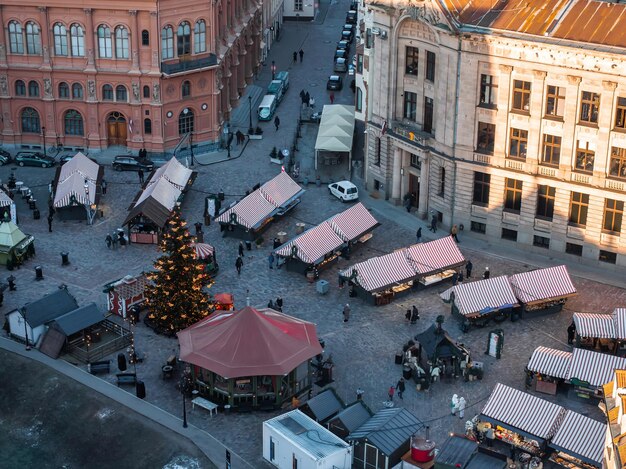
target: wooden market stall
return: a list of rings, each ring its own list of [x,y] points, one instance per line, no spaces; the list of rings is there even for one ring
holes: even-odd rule
[[[7,194],[4,190],[0,189],[0,220],[7,221],[9,220],[16,224],[18,223],[17,216],[17,212],[14,200]]]
[[[452,279],[455,273],[459,273],[460,269],[466,264],[466,260],[458,247],[457,243],[451,235],[444,238],[422,243],[415,244],[407,248],[409,258],[412,260],[417,272],[416,287],[421,288],[438,284],[444,281]]]
[[[13,270],[14,267],[21,265],[29,258],[35,254],[34,237],[23,233],[13,221],[2,221],[0,224],[0,264],[6,265],[9,270]]]
[[[606,423],[600,422],[584,415],[568,410],[556,433],[549,443],[549,447],[554,450],[550,456],[550,461],[555,463],[564,468],[598,469],[603,467],[604,450],[607,427]]]
[[[470,353],[464,346],[458,343],[449,335],[440,322],[436,322],[423,332],[419,334],[415,335],[414,339],[418,348],[418,365],[420,357],[425,369],[429,370],[428,377],[431,378],[430,370],[437,365],[441,369],[445,370],[445,376],[460,376],[466,372],[466,367],[470,360]]]
[[[554,349],[548,347],[540,346],[535,349],[532,354],[526,367],[527,371],[531,373],[536,391],[548,394],[556,395],[559,385],[563,385],[568,378],[572,359],[572,353]]]
[[[219,269],[216,257],[216,251],[214,247],[208,244],[204,243],[194,243],[193,246],[195,251],[196,259],[203,263],[205,267],[205,273],[211,275],[215,275]]]
[[[53,184],[53,206],[58,217],[62,220],[86,220],[90,225],[99,214],[98,206],[101,195],[101,185],[105,169],[79,151],[75,156],[61,166],[57,168]]]
[[[626,356],[626,308],[616,308],[612,314],[598,313],[574,313],[573,320],[576,329],[575,340],[576,347],[592,349],[621,356]]]
[[[129,275],[105,285],[103,291],[107,296],[107,308],[110,313],[120,316],[125,319],[127,318],[131,308],[136,305],[141,305],[145,300],[145,288],[148,282],[146,277],[143,273],[134,277]]]

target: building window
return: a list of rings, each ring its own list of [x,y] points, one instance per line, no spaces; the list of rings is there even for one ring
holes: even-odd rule
[[[446,171],[444,167],[440,168],[440,188],[439,193],[438,195],[442,197],[445,195],[445,187]]]
[[[490,174],[479,172],[474,172],[473,194],[473,198],[472,203],[478,205],[484,206],[488,206],[489,202],[490,184]]]
[[[581,99],[580,122],[583,123],[593,124],[597,124],[598,118],[599,107],[600,99],[600,95],[596,93],[589,92],[583,91],[582,94]]]
[[[195,23],[194,30],[194,53],[202,53],[206,52],[206,24],[204,20],[199,20]]]
[[[613,252],[603,250],[599,250],[599,261],[614,264],[616,264],[617,256],[617,254]]]
[[[64,118],[65,135],[81,136],[84,136],[83,119],[81,114],[74,110],[70,110],[65,113]]]
[[[142,30],[141,34],[142,46],[149,46],[150,44],[150,34],[148,30]]]
[[[128,30],[122,26],[118,26],[115,30],[115,36],[116,46],[115,54],[117,59],[129,59],[129,37]]]
[[[497,98],[497,86],[494,82],[494,77],[490,75],[481,74],[480,86],[479,105],[483,107],[496,108]]]
[[[533,240],[533,245],[537,247],[546,248],[544,249],[549,249],[550,243],[550,238],[545,237],[536,235],[534,235]]]
[[[524,112],[529,112],[529,108],[531,88],[531,83],[526,81],[514,80],[513,98],[512,107],[513,110]]]
[[[424,97],[424,108],[423,123],[422,130],[427,133],[432,133],[433,118],[434,112],[434,102],[432,98]]]
[[[27,54],[32,55],[41,55],[41,39],[39,26],[33,22],[27,22],[26,25],[26,40]]]
[[[494,150],[495,135],[496,125],[480,122],[478,123],[477,146],[477,152],[488,154],[493,154]]]
[[[294,0],[294,11],[303,11],[303,0]]]
[[[556,188],[545,185],[538,185],[538,194],[536,210],[536,217],[547,220],[552,221],[554,212],[555,198],[555,194]]]
[[[162,30],[161,36],[162,46],[162,60],[174,58],[174,49],[173,28],[170,26],[165,26]]]
[[[417,169],[417,170],[421,170],[421,163],[419,159],[419,156],[414,154],[410,154],[410,166]]]
[[[39,86],[38,82],[33,80],[28,83],[28,93],[29,97],[39,97]]]
[[[363,71],[363,65],[364,59],[362,54],[357,54],[357,73],[362,73]]]
[[[37,133],[37,134],[41,132],[40,121],[39,113],[34,109],[30,107],[22,109],[21,118],[22,133]]]
[[[558,166],[560,159],[561,137],[551,135],[547,134],[544,134],[543,143],[543,149],[542,153],[541,164],[545,165],[554,166]]]
[[[177,53],[178,57],[188,55],[191,53],[191,33],[190,24],[184,20],[179,26],[177,32]]]
[[[61,23],[57,23],[53,25],[54,46],[55,56],[68,56],[68,45],[67,30],[65,26]]]
[[[77,57],[81,57],[85,56],[85,44],[84,31],[82,27],[78,24],[72,24],[70,28],[71,46],[71,50],[72,56]]]
[[[412,121],[416,121],[417,99],[417,94],[412,92],[404,91],[404,112],[403,117]]]
[[[60,99],[69,99],[70,95],[69,86],[66,82],[61,82],[58,87],[58,94]]]
[[[109,27],[105,25],[100,25],[97,30],[98,39],[99,57],[102,58],[112,58],[112,42],[111,31]]]
[[[147,118],[145,119],[144,120],[144,134],[152,134],[152,124],[151,119]]]
[[[582,256],[583,248],[583,246],[581,245],[576,244],[572,243],[566,243],[566,247],[565,251],[566,253],[578,256]]]
[[[517,213],[519,214],[521,209],[522,193],[523,182],[521,180],[517,180],[509,178],[505,178],[505,195],[504,210],[510,212]]]
[[[436,54],[427,50],[426,63],[426,80],[433,82],[435,81],[436,57]]]
[[[361,90],[358,86],[356,89],[356,94],[355,101],[356,111],[361,112],[363,111],[362,104],[363,95]]]
[[[151,97],[150,92],[150,87],[146,85],[147,86],[143,86],[143,97],[149,99]]]
[[[617,100],[617,105],[615,121],[615,128],[620,129],[626,129],[626,98],[618,97]]]
[[[589,148],[591,143],[587,142],[583,142],[579,140],[577,143],[576,155],[575,164],[575,169],[581,171],[589,172],[589,173],[593,172],[594,163],[595,155],[595,151]]]
[[[516,230],[506,229],[508,228],[502,228],[501,233],[501,238],[504,239],[513,241],[517,241],[517,237],[518,233]]]
[[[112,85],[106,84],[102,86],[102,100],[105,101],[113,101],[114,97],[113,89]]]
[[[381,149],[382,143],[381,138],[376,138],[375,146],[376,144],[375,153],[375,160],[374,164],[378,166],[382,165],[381,164]]]
[[[589,201],[589,196],[590,195],[576,192],[571,193],[570,207],[569,224],[576,226],[585,227],[587,218]]]
[[[484,234],[486,233],[486,224],[484,223],[479,222],[475,221],[471,221],[470,228],[471,231],[474,232]]]
[[[115,100],[119,102],[126,102],[128,98],[127,94],[127,90],[125,86],[123,85],[118,85],[115,90]]]
[[[623,216],[624,202],[611,199],[605,199],[603,231],[618,234],[621,232],[622,218]]]
[[[15,95],[18,96],[26,96],[26,87],[25,82],[21,80],[17,80],[15,83]]]
[[[546,112],[546,116],[549,116],[562,118],[564,114],[565,94],[565,88],[556,86],[547,86]]]
[[[614,177],[621,178],[626,178],[626,149],[616,147],[612,147],[611,151],[611,155],[609,171],[609,175]]]
[[[180,113],[178,121],[179,135],[182,136],[194,131],[194,115],[191,109],[186,108]]]
[[[510,142],[508,158],[526,159],[527,150],[528,132],[524,130],[514,128],[510,128]]]
[[[191,96],[191,86],[190,81],[186,80],[182,83],[182,88],[181,86],[182,92],[182,98],[186,98]]]
[[[78,83],[74,83],[72,86],[72,98],[75,99],[83,99],[83,89],[82,85]]]
[[[23,32],[21,24],[15,21],[11,21],[8,26],[9,34],[10,52],[14,54],[24,54],[23,36]]]
[[[406,46],[406,61],[405,74],[410,75],[417,76],[418,74],[419,53],[419,49],[414,47]]]

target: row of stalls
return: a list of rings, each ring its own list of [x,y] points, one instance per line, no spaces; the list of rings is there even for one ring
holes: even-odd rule
[[[166,225],[176,205],[181,202],[186,192],[192,185],[198,174],[184,166],[174,157],[164,165],[152,172],[147,182],[138,193],[130,206],[128,214],[123,224],[128,228],[129,238],[131,242],[143,244],[158,244],[160,233]]]
[[[480,439],[486,441],[497,449],[508,448],[510,454],[516,452],[516,460],[536,468],[542,460],[549,460],[557,467],[590,469],[603,467],[603,454],[607,428],[606,424],[565,408],[559,405],[502,384],[498,382],[478,417],[475,429]]]
[[[407,293],[411,290],[428,286],[453,277],[466,262],[455,241],[451,236],[428,242],[415,244],[382,256],[375,257],[356,264],[340,272],[339,276],[340,282],[348,282],[354,295],[359,297],[375,305],[389,304],[396,296]]]
[[[252,241],[258,239],[274,218],[285,214],[300,202],[300,198],[304,191],[285,171],[281,171],[278,175],[262,185],[255,187],[253,191],[240,200],[224,210],[216,219],[220,224],[220,228],[224,237],[232,237]]]
[[[577,293],[565,265],[525,272],[509,276],[503,276],[471,282],[466,282],[456,285],[441,293],[440,297],[446,302],[451,303],[451,313],[461,321],[462,329],[466,331],[473,327],[483,327],[492,320],[499,322],[511,317],[512,320],[533,317],[560,311],[568,298]]]
[[[575,340],[576,347],[587,348],[614,354],[621,356],[626,356],[626,308],[616,308],[612,314],[594,313],[574,313],[573,320],[576,329]]]
[[[300,234],[274,251],[280,262],[286,266],[287,270],[301,273],[305,273],[315,270],[320,271],[333,265],[341,255],[348,256],[356,244],[365,242],[371,238],[371,231],[380,225],[363,204],[357,203],[350,208],[332,217],[318,225]]]

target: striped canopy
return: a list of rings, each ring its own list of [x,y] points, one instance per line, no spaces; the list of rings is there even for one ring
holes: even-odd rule
[[[208,244],[202,243],[194,243],[193,246],[195,250],[197,260],[198,259],[205,259],[210,256],[214,256],[214,251],[215,253],[214,247]]]
[[[308,230],[291,241],[280,247],[276,252],[280,256],[289,257],[293,254],[302,261],[308,264],[316,264],[323,259],[325,255],[341,247],[345,242],[337,235],[328,222],[325,222],[315,227]]]
[[[476,316],[504,308],[517,306],[517,300],[510,285],[506,276],[502,276],[493,278],[456,285],[451,289],[454,294],[454,303],[462,315],[467,316]]]
[[[553,267],[526,272],[513,275],[508,278],[516,296],[521,302],[526,304],[565,297],[578,293],[572,282],[565,265],[561,265]]]
[[[416,276],[415,268],[407,257],[405,248],[380,257],[375,257],[355,265],[339,273],[339,276],[346,278],[354,278],[356,282],[367,291],[372,292],[383,289],[391,285],[404,283],[410,280]]]
[[[581,381],[587,382],[592,386],[600,387],[612,380],[613,374],[616,369],[626,369],[626,358],[623,358],[579,348],[573,348],[572,362],[568,379],[577,379]]]
[[[359,202],[348,209],[332,217],[328,220],[335,232],[345,241],[353,241],[375,227],[379,224],[363,204]]]
[[[535,349],[528,363],[527,367],[530,371],[557,378],[564,379],[568,379],[572,360],[572,353],[541,346]]]
[[[415,266],[419,275],[426,275],[446,269],[462,265],[465,263],[465,258],[458,248],[457,244],[451,236],[428,242],[415,244],[411,246],[407,249],[409,257]]]
[[[58,170],[54,195],[53,206],[57,208],[69,206],[74,200],[76,204],[86,205],[96,204],[96,191],[100,170],[100,166],[95,162],[91,160],[79,151],[74,157],[67,162]]]
[[[612,315],[614,320],[615,326],[615,338],[621,340],[626,340],[626,308],[616,308]]]
[[[9,206],[15,202],[4,192],[4,191],[0,189],[0,207]]]
[[[552,448],[562,451],[575,457],[598,467],[602,467],[604,445],[606,436],[607,424],[603,423],[578,413],[568,410],[563,421],[549,445]]]
[[[615,323],[612,315],[607,314],[589,313],[574,313],[573,318],[576,328],[576,332],[580,337],[601,338],[609,338],[611,339],[616,337]]]

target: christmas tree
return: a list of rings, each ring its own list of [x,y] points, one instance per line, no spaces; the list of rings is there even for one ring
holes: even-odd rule
[[[156,330],[167,335],[171,335],[195,323],[209,315],[214,309],[207,294],[202,291],[205,285],[210,286],[212,282],[209,276],[204,273],[204,265],[197,260],[193,244],[194,240],[186,227],[186,223],[182,218],[178,209],[175,208],[162,234],[159,248],[164,254],[157,259],[154,264],[155,271],[146,274],[152,285],[147,286],[145,292],[149,312],[147,316],[147,323]]]

